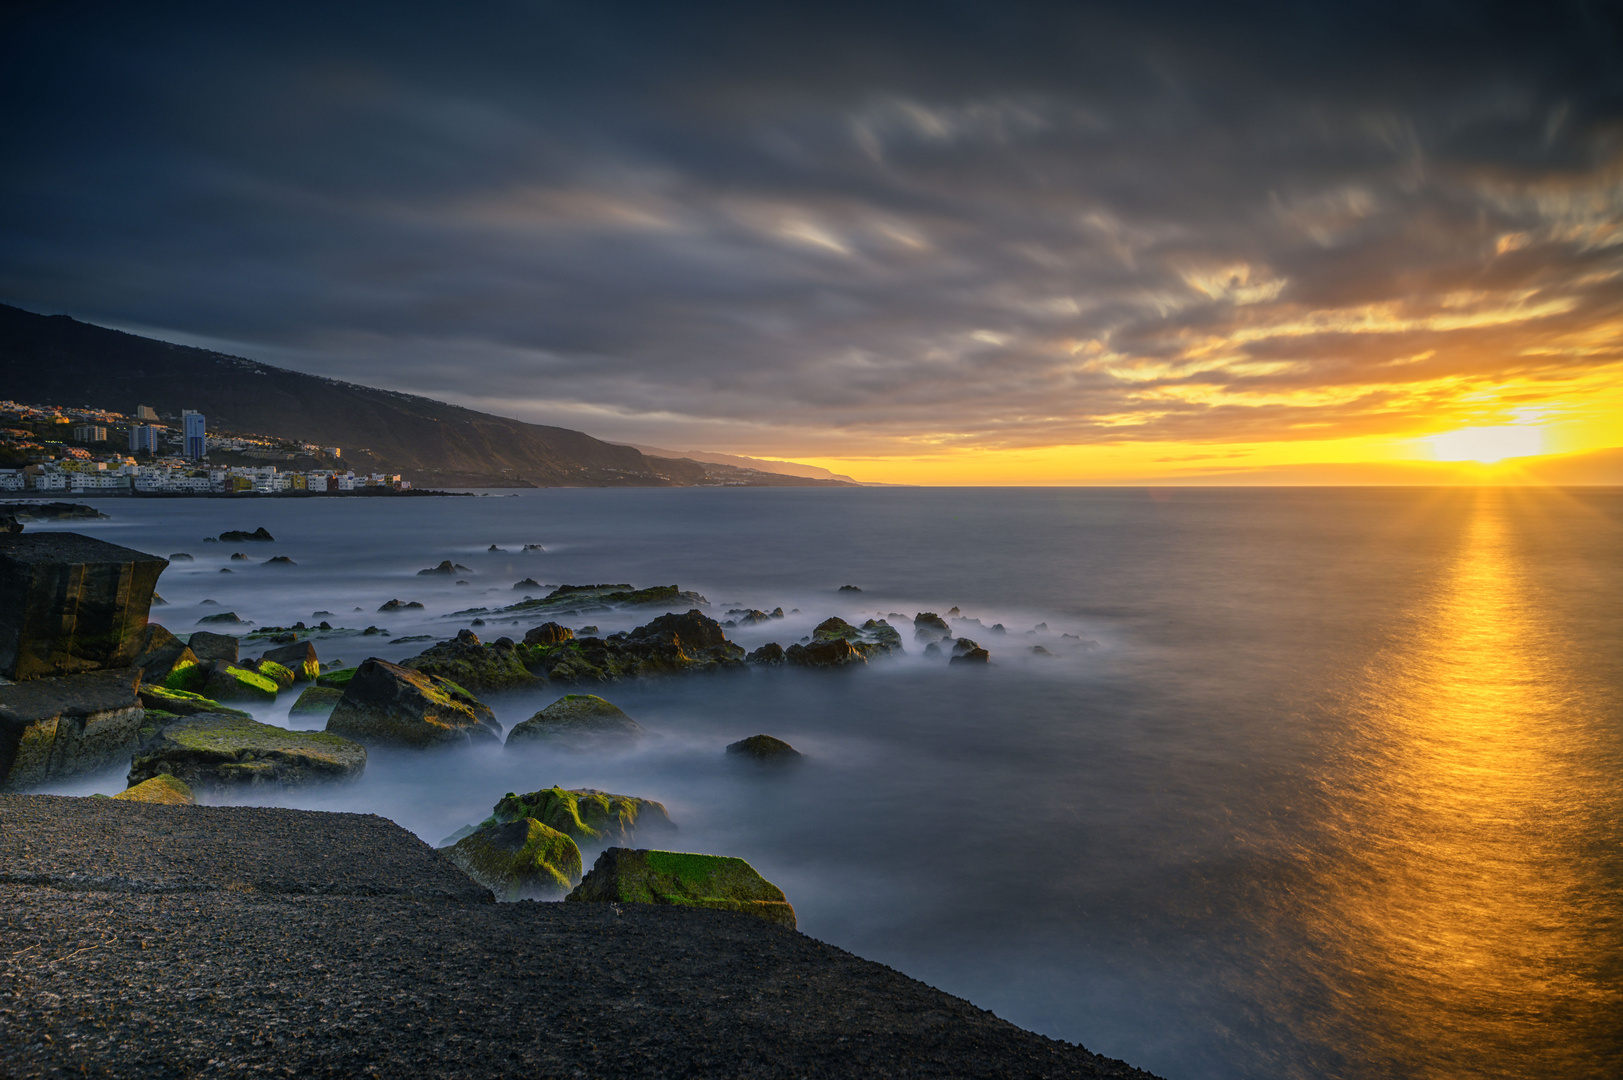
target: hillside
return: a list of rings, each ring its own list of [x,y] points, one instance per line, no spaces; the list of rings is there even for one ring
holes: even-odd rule
[[[400,472],[420,486],[666,486],[711,483],[816,483],[729,470],[724,466],[655,457],[572,430],[526,423],[415,396],[302,373],[212,351],[172,344],[76,321],[68,316],[45,316],[0,304],[0,395],[29,403],[101,408],[128,413],[145,403],[167,416],[189,408],[206,414],[211,431],[250,432],[343,448],[344,458],[356,468]]]

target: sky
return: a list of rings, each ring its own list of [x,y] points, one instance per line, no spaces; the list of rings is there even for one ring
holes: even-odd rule
[[[1623,445],[1623,19],[1615,4],[1323,3],[842,3],[128,4],[35,1],[0,6],[0,301],[627,442],[811,461],[868,480],[931,483],[1070,483],[1237,474],[1248,469],[1572,453]]]

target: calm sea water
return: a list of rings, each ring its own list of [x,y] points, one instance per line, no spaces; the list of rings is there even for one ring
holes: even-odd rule
[[[968,671],[925,660],[905,623],[908,656],[852,673],[755,672],[608,690],[654,736],[630,753],[509,760],[499,752],[373,755],[364,780],[346,788],[279,796],[278,804],[381,812],[432,842],[484,814],[503,792],[557,784],[603,788],[666,802],[687,849],[741,855],[789,893],[805,932],[891,966],[1033,1029],[1177,1078],[1623,1076],[1623,492],[1387,490],[684,490],[565,490],[444,500],[102,501],[114,520],[74,528],[156,553],[192,552],[163,575],[158,620],[183,633],[216,602],[262,624],[287,624],[326,609],[335,625],[447,636],[468,622],[451,611],[519,598],[513,582],[679,584],[726,606],[800,608],[801,615],[732,635],[743,644],[789,643],[825,617],[951,609],[1009,631],[963,630],[993,651],[994,667]],[[761,731],[786,739],[810,756],[801,770],[767,775],[724,758],[725,743]],[[324,659],[403,658],[424,646],[343,635],[318,644]],[[508,727],[558,696],[540,691],[490,699]],[[275,545],[202,545],[203,535],[265,525]],[[471,567],[463,586],[414,574],[447,557]],[[394,596],[427,605],[414,616],[376,614]],[[122,785],[101,776],[58,789],[75,795]],[[257,565],[274,552],[295,558],[293,570]],[[641,620],[596,618],[605,633]],[[286,724],[287,698],[262,718]]]

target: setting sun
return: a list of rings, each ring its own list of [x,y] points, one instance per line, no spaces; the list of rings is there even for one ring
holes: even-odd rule
[[[1540,455],[1544,449],[1544,433],[1541,427],[1505,425],[1500,426],[1467,428],[1430,437],[1429,440],[1436,458],[1442,461],[1474,461],[1486,464],[1513,457]]]

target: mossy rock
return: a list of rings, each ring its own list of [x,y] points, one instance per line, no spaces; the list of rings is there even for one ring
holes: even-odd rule
[[[515,646],[508,638],[487,646],[471,630],[462,629],[455,638],[435,645],[417,656],[402,661],[402,666],[436,676],[479,692],[529,687],[538,681],[525,665],[531,650]]]
[[[333,670],[319,675],[315,680],[318,686],[342,689],[346,688],[359,667],[346,667]]]
[[[743,757],[759,761],[779,763],[797,761],[803,756],[788,743],[768,735],[760,734],[727,745],[725,749],[728,755]]]
[[[581,879],[582,860],[579,848],[569,836],[531,817],[484,827],[462,838],[445,851],[448,857],[473,880],[490,889],[498,900],[555,899],[564,895]]]
[[[274,680],[251,670],[222,662],[217,662],[206,667],[207,673],[199,692],[218,701],[245,701],[274,702],[280,690],[279,686]]]
[[[296,681],[305,682],[316,682],[321,673],[319,660],[313,645],[308,641],[296,641],[269,650],[263,654],[262,661],[271,661],[286,668],[292,672]]]
[[[660,802],[590,789],[567,790],[556,786],[522,795],[508,794],[496,804],[492,818],[499,822],[533,818],[590,846],[628,841],[640,829],[675,830],[666,809]]]
[[[294,731],[254,721],[239,714],[201,713],[179,718],[162,726],[135,752],[128,780],[133,785],[166,772],[197,789],[231,789],[260,786],[298,786],[360,777],[366,762],[366,748],[355,742],[332,734]]]
[[[161,685],[168,689],[194,693],[201,691],[207,679],[208,672],[206,664],[195,662],[176,666],[163,679]]]
[[[312,715],[324,717],[331,712],[343,695],[343,690],[329,687],[309,686],[303,691],[290,709],[289,716]]]
[[[149,803],[172,805],[195,805],[196,800],[191,789],[186,783],[167,773],[162,773],[139,783],[112,797],[113,799]]]
[[[885,620],[868,619],[861,627],[853,626],[841,618],[831,617],[816,627],[811,634],[814,644],[826,644],[842,640],[848,642],[866,657],[902,650],[902,641],[899,633]]]
[[[253,671],[257,674],[272,681],[281,691],[290,688],[296,680],[295,672],[285,666],[274,661],[262,658],[254,664]]]
[[[702,854],[610,847],[603,852],[579,886],[564,899],[574,902],[644,903],[718,909],[748,914],[793,929],[796,925],[795,914],[783,892],[762,877],[744,859]]]
[[[149,712],[156,710],[179,716],[206,712],[227,714],[247,719],[253,719],[249,713],[227,707],[215,700],[196,693],[143,684],[138,691],[142,704]]]
[[[500,741],[502,729],[491,709],[455,682],[372,657],[359,666],[327,721],[326,730],[370,743],[421,748],[488,740]]]
[[[553,741],[579,743],[603,740],[630,740],[645,735],[645,730],[619,708],[601,697],[589,694],[569,694],[559,699],[512,729],[507,740],[508,748],[520,748]]]

